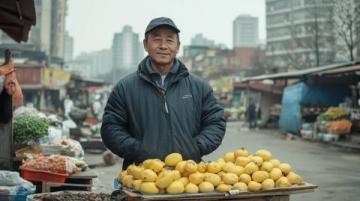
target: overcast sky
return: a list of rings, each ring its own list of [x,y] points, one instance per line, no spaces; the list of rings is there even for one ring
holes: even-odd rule
[[[166,16],[172,18],[181,31],[180,38],[183,45],[189,45],[192,37],[197,33],[201,33],[207,38],[213,40],[217,43],[222,43],[232,48],[232,22],[239,14],[247,14],[259,17],[259,35],[262,42],[265,38],[265,0],[125,0],[68,0],[68,15],[66,21],[66,28],[74,39],[74,56],[76,56],[81,52],[89,52],[102,49],[110,48],[114,33],[122,31],[124,25],[129,25],[133,27],[133,31],[139,34],[142,41],[144,31],[149,21],[153,18],[161,16]]]

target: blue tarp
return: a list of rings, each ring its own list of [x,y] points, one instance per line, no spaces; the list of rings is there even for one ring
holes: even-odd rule
[[[351,92],[347,85],[309,85],[301,82],[294,85],[286,87],[283,94],[282,98],[281,115],[280,113],[279,127],[284,130],[295,134],[299,134],[300,132],[302,122],[301,115],[301,105],[308,104],[314,104],[326,106],[338,106],[339,103],[343,101],[346,96],[350,96]]]

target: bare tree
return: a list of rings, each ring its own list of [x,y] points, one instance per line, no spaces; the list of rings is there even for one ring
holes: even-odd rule
[[[333,24],[331,18],[333,11],[333,2],[328,0],[327,4],[320,0],[314,0],[312,4],[308,5],[304,17],[305,23],[297,24],[295,18],[291,15],[289,19],[291,25],[288,27],[291,38],[289,43],[283,44],[283,48],[287,51],[287,60],[290,66],[297,70],[306,67],[318,66],[332,62],[334,58],[333,54],[334,46],[334,39],[333,34],[331,34]],[[308,53],[310,54],[305,54],[304,52]]]
[[[251,68],[245,72],[245,75],[248,76],[254,76],[264,74],[267,66],[267,59],[265,53],[265,49],[260,46],[259,45],[256,49],[254,54],[251,59]]]
[[[350,61],[354,61],[355,57],[355,53],[356,47],[360,41],[359,26],[360,28],[360,6],[356,6],[356,0],[342,0],[340,1],[336,1],[335,6],[335,13],[333,22],[334,22],[338,36],[344,42],[347,49],[347,55]]]

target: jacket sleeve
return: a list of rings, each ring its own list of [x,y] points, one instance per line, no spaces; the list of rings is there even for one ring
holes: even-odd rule
[[[101,135],[103,142],[107,148],[117,155],[123,158],[130,159],[136,159],[137,154],[140,147],[140,142],[136,139],[129,133],[128,126],[128,115],[126,111],[126,104],[124,100],[125,95],[124,95],[121,84],[117,84],[111,93],[104,111],[103,120],[101,128]]]
[[[201,155],[206,155],[214,151],[221,143],[225,133],[226,127],[226,122],[224,116],[224,111],[222,107],[218,103],[215,97],[214,97],[212,88],[206,84],[205,88],[205,92],[202,98],[201,121],[201,130],[199,135],[195,138],[199,147]]]

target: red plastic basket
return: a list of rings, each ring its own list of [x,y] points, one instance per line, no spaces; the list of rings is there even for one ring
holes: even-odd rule
[[[60,183],[65,183],[66,178],[70,175],[66,174],[64,174],[48,172],[44,171],[29,169],[20,167],[21,173],[21,175],[24,179],[32,181],[44,181]]]

